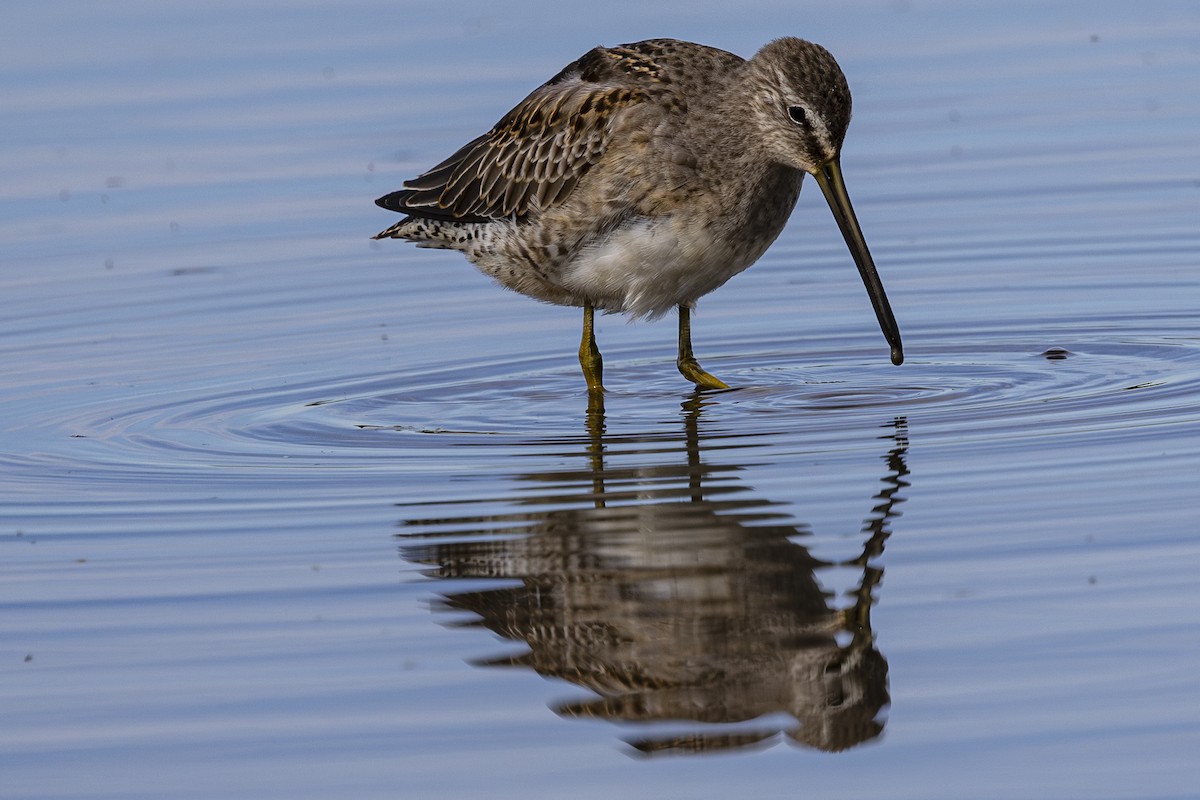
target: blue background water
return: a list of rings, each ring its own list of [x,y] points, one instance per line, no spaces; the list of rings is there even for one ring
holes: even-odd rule
[[[1200,12],[1193,3],[872,3],[616,4],[168,3],[130,2],[14,6],[0,36],[0,569],[0,770],[5,798],[782,796],[1188,798],[1200,783],[1200,603],[1196,603],[1200,264]],[[819,194],[805,191],[791,225],[760,263],[700,304],[694,339],[703,364],[741,390],[696,399],[673,368],[674,325],[599,321],[609,395],[605,420],[589,422],[575,355],[580,315],[499,291],[456,255],[367,240],[392,219],[371,202],[486,128],[529,90],[590,47],[666,34],[749,54],[774,36],[803,35],[833,50],[855,90],[855,116],[842,158],[849,188],[905,337],[907,363],[892,367],[844,245]],[[823,720],[866,741],[838,753],[792,742]],[[865,592],[875,598],[868,637],[843,624]],[[646,741],[704,745],[705,753],[638,755]],[[857,699],[866,711],[856,727],[835,722]],[[841,683],[821,670],[836,662],[851,670]]]

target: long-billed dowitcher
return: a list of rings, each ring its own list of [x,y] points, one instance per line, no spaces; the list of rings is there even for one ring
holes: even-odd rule
[[[376,204],[407,216],[374,237],[408,239],[423,247],[455,249],[503,285],[541,301],[584,308],[580,361],[590,392],[602,392],[602,362],[592,329],[595,309],[651,318],[679,309],[678,370],[701,389],[729,388],[699,365],[691,347],[690,312],[696,301],[754,263],[778,236],[796,203],[805,172],[814,176],[831,208],[865,284],[895,365],[904,360],[898,328],[844,186],[839,155],[851,114],[851,96],[844,75],[832,55],[818,44],[784,37],[768,44],[749,60],[719,49],[679,40],[657,39],[589,51],[526,97],[487,132]]]

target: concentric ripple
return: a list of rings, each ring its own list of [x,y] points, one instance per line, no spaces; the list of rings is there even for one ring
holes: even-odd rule
[[[1194,397],[1200,392],[1200,340],[1143,319],[1139,331],[1073,330],[1070,342],[1019,340],[1009,331],[977,331],[971,337],[940,338],[915,332],[909,361],[899,369],[887,364],[873,344],[821,352],[787,341],[737,341],[708,356],[709,367],[741,388],[703,395],[714,434],[786,438],[793,431],[831,429],[898,415],[920,420],[925,442],[941,437],[1013,440],[1168,424],[1192,413]],[[447,446],[498,446],[579,438],[587,402],[575,364],[570,357],[550,350],[506,363],[467,359],[433,369],[396,374],[344,375],[272,388],[244,386],[208,394],[179,391],[150,403],[115,408],[108,402],[60,410],[58,420],[70,442],[73,462],[95,467],[187,469],[221,464],[291,470],[304,463],[369,466],[397,456],[444,453]],[[609,353],[608,419],[626,430],[652,433],[692,395],[662,354],[630,350]]]

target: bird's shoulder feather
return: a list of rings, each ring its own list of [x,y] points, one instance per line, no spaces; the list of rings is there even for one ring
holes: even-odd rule
[[[379,206],[414,216],[456,222],[482,222],[525,215],[561,203],[606,150],[622,116],[654,94],[660,81],[652,55],[625,46],[593,49],[530,94],[489,130],[422,175],[405,182],[403,189],[378,199]]]

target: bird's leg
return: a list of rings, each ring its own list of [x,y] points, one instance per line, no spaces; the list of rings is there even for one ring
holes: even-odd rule
[[[594,336],[594,307],[590,304],[584,304],[584,318],[582,339],[579,352],[579,357],[582,369],[588,387],[589,395],[602,395],[603,391],[602,380],[603,367],[601,354],[596,344]]]
[[[697,361],[692,352],[690,324],[690,308],[685,305],[678,306],[679,328],[677,366],[681,374],[694,383],[701,389],[726,389],[730,388],[727,384],[704,370]]]

